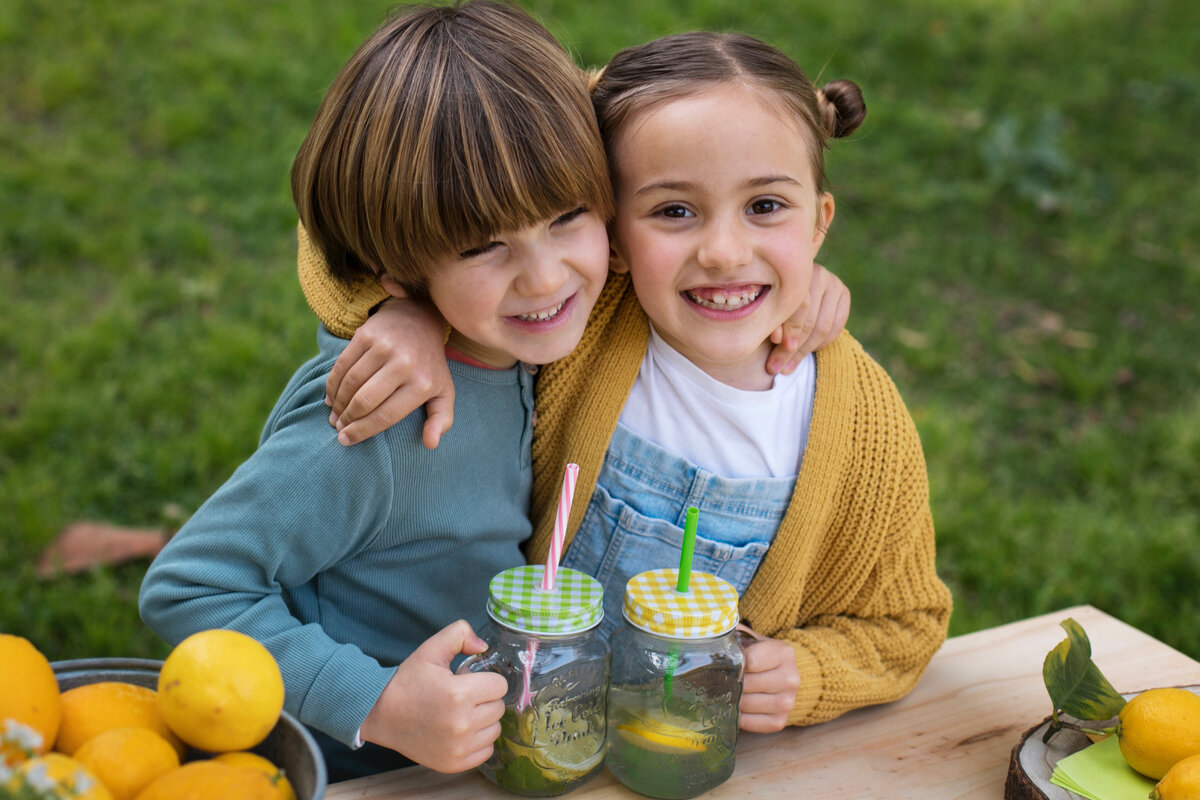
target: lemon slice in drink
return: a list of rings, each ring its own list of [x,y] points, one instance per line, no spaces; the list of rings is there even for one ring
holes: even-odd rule
[[[555,775],[565,781],[574,780],[594,769],[603,760],[604,751],[603,720],[578,719],[569,711],[562,708],[542,708],[544,730],[552,730],[556,735],[548,737],[552,742],[534,740],[533,760],[547,775]]]
[[[628,722],[618,724],[616,728],[619,734],[629,743],[645,750],[666,753],[699,753],[706,750],[705,738],[701,733],[668,723],[656,720],[645,720],[634,718]]]
[[[533,759],[548,777],[568,782],[576,779],[588,773],[600,763],[604,756],[604,751],[595,737],[586,737],[550,747],[535,749]]]
[[[577,737],[558,744],[551,745],[537,741],[537,714],[531,706],[518,714],[507,711],[501,725],[507,735],[502,735],[500,745],[516,758],[526,757],[548,781],[571,782],[592,771],[602,762],[604,755],[603,738],[601,734],[587,735],[587,724],[576,721],[567,714],[552,711],[552,721],[560,731],[575,732]]]

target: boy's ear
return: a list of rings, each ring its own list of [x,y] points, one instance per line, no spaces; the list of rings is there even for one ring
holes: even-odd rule
[[[380,283],[382,287],[387,293],[393,297],[401,299],[408,299],[410,295],[390,274],[383,272],[379,278]]]
[[[610,271],[619,274],[629,272],[628,266],[623,258],[615,249],[610,246],[609,263]]]

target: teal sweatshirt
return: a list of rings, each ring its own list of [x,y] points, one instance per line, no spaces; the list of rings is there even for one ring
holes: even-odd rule
[[[140,611],[145,622],[171,645],[198,631],[211,628],[239,629],[264,643],[279,662],[285,682],[285,708],[305,723],[349,745],[399,663],[431,635],[462,617],[478,630],[484,619],[488,581],[495,573],[526,562],[519,547],[529,537],[530,453],[534,379],[522,366],[497,371],[451,362],[456,394],[454,425],[433,452],[421,445],[422,410],[374,438],[347,448],[338,443],[323,400],[327,374],[347,343],[321,328],[317,334],[321,353],[296,371],[269,417],[257,450],[177,533],[151,565],[140,589]]]

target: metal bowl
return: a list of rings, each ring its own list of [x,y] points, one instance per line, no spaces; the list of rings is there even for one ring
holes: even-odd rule
[[[327,783],[326,767],[320,749],[307,729],[285,710],[275,727],[265,740],[252,750],[282,768],[293,787],[299,800],[321,800],[324,796]],[[119,681],[156,689],[162,662],[156,660],[128,658],[93,658],[59,661],[51,663],[61,690],[65,691],[83,685],[107,681]]]

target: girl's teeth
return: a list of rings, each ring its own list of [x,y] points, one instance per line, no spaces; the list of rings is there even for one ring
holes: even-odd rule
[[[705,298],[694,292],[688,292],[690,300],[703,307],[719,310],[736,310],[754,301],[761,293],[761,289],[755,289],[733,294],[727,294],[719,292],[713,292],[710,298]]]
[[[555,308],[529,314],[522,314],[516,315],[519,320],[526,321],[533,321],[540,322],[549,320],[557,316],[565,304],[565,300],[554,307]]]

